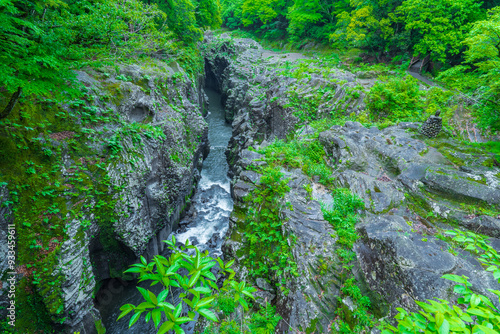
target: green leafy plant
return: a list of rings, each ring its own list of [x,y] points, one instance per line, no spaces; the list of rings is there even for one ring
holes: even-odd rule
[[[409,75],[402,79],[398,78],[381,78],[381,81],[377,81],[370,91],[367,96],[367,104],[372,120],[396,119],[401,121],[408,120],[419,119],[423,110],[422,95],[419,89],[418,80]]]
[[[188,239],[185,244],[177,248],[175,237],[170,241],[165,241],[172,252],[169,258],[158,255],[154,257],[152,262],[148,263],[143,256],[140,264],[135,264],[124,272],[139,274],[139,282],[147,280],[152,281],[151,286],[160,283],[164,289],[157,295],[150,291],[140,287],[138,289],[144,298],[144,302],[136,306],[129,304],[123,305],[118,320],[133,311],[134,313],[129,321],[129,327],[136,323],[143,313],[147,323],[152,319],[156,328],[158,328],[158,334],[164,334],[173,329],[176,333],[184,333],[180,325],[194,320],[196,313],[211,321],[218,322],[217,318],[213,311],[214,301],[216,297],[214,291],[219,291],[215,275],[209,270],[218,264],[222,274],[228,274],[228,278],[224,282],[222,290],[234,292],[236,302],[248,310],[248,305],[245,298],[253,299],[252,292],[257,290],[252,287],[247,287],[245,283],[232,280],[235,274],[234,270],[230,268],[234,262],[234,259],[225,264],[219,258],[215,259],[209,256],[208,252],[202,253],[194,246],[190,246]],[[180,297],[181,301],[176,305],[169,303],[167,297],[173,287],[181,289]],[[167,320],[160,325],[163,313]],[[194,254],[189,255],[188,250],[194,250]],[[188,274],[181,274],[186,270]]]
[[[363,295],[352,273],[352,263],[356,256],[352,249],[359,236],[355,228],[358,218],[357,210],[364,208],[364,203],[360,198],[353,194],[348,189],[338,188],[333,191],[333,202],[331,206],[322,205],[322,210],[325,220],[331,223],[336,233],[337,240],[336,242],[340,247],[335,251],[340,261],[340,267],[341,293],[338,298],[341,303],[343,298],[349,297],[355,303],[356,307],[352,315],[345,308],[339,307],[336,311],[338,317],[336,321],[338,325],[340,333],[347,333],[360,332],[375,323],[370,311],[371,302],[369,298]],[[350,321],[347,319],[355,319],[355,321]]]
[[[473,291],[467,277],[450,274],[446,274],[441,277],[460,284],[454,286],[454,292],[460,295],[455,304],[443,299],[429,300],[425,302],[416,301],[417,305],[422,309],[417,312],[409,312],[401,308],[396,309],[400,312],[395,317],[398,326],[384,325],[382,333],[468,333],[478,333],[487,334],[500,333],[500,310],[491,301],[488,297],[477,293]],[[451,241],[478,256],[478,260],[483,264],[486,270],[492,273],[495,278],[500,281],[500,256],[496,250],[488,244],[487,239],[472,232],[465,232],[458,230],[452,230],[445,233],[453,237]],[[500,297],[500,291],[488,288],[488,291]]]
[[[275,328],[282,317],[276,314],[275,307],[266,302],[265,306],[251,316],[250,322],[248,326],[253,334],[271,334],[275,332]]]
[[[282,203],[284,195],[289,191],[288,180],[282,178],[283,174],[276,168],[268,167],[263,170],[264,174],[258,187],[251,192],[247,198],[253,204],[248,210],[246,222],[247,228],[245,231],[245,236],[250,249],[248,258],[244,260],[244,264],[251,269],[251,276],[256,277],[266,276],[273,273],[273,278],[278,286],[282,286],[282,280],[289,275],[298,275],[290,248],[290,244],[294,242],[293,236],[287,236],[283,228],[283,220],[281,212],[285,204]]]

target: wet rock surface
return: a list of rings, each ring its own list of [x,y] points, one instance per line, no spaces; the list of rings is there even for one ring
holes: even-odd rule
[[[342,127],[335,127],[320,134],[319,139],[330,154],[331,164],[336,170],[336,182],[339,186],[347,188],[364,200],[367,213],[357,227],[361,237],[355,247],[363,278],[370,290],[375,291],[385,298],[386,308],[390,305],[390,314],[395,315],[395,308],[416,309],[415,300],[430,299],[434,296],[450,300],[456,298],[450,293],[453,283],[440,278],[444,273],[470,276],[474,289],[488,295],[487,288],[500,288],[495,279],[481,268],[480,264],[467,251],[454,255],[448,251],[450,247],[447,243],[435,237],[434,223],[444,229],[452,227],[437,222],[457,223],[474,231],[498,237],[498,221],[496,217],[471,215],[464,210],[464,204],[500,206],[498,180],[485,176],[497,170],[486,169],[480,164],[463,169],[457,168],[436,149],[426,144],[423,137],[414,131],[419,126],[406,123],[380,130],[373,128],[368,129],[357,123],[348,122]]]
[[[100,320],[100,314],[94,305],[94,288],[98,282],[121,276],[121,272],[143,255],[148,259],[162,251],[165,244],[161,242],[167,238],[189,205],[188,201],[199,180],[203,159],[208,153],[207,124],[203,117],[207,97],[202,90],[203,80],[194,83],[178,65],[159,63],[154,68],[136,65],[117,65],[122,79],[90,70],[77,72],[77,78],[86,87],[90,106],[96,110],[106,109],[121,121],[104,125],[95,125],[96,137],[92,144],[102,162],[106,162],[112,145],[118,148],[106,168],[112,187],[119,190],[112,195],[119,200],[114,208],[118,218],[112,225],[107,237],[112,239],[113,248],[103,243],[101,223],[92,215],[81,217],[91,222],[89,228],[82,231],[80,219],[72,220],[67,227],[67,238],[61,247],[58,267],[63,279],[61,284],[64,324],[64,332],[95,333],[95,321]],[[122,135],[116,143],[114,135],[134,126],[138,129],[155,129],[146,135]],[[63,176],[72,175],[75,162],[67,154],[62,164]],[[63,136],[53,136],[54,145],[62,145]]]

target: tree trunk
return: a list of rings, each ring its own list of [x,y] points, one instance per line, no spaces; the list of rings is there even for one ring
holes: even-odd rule
[[[11,112],[14,108],[20,96],[22,91],[21,87],[19,87],[17,91],[13,94],[9,102],[5,108],[0,114],[0,119],[3,119],[7,117]]]

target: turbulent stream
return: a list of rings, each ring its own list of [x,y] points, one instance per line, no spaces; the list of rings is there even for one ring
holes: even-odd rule
[[[173,233],[179,242],[184,243],[186,239],[190,239],[190,243],[196,245],[201,251],[208,250],[211,255],[216,256],[222,255],[221,248],[223,239],[229,227],[229,217],[233,208],[233,203],[230,193],[230,181],[227,175],[228,167],[225,155],[225,151],[232,132],[231,127],[224,121],[224,111],[221,105],[219,94],[212,90],[206,89],[209,100],[209,112],[206,118],[209,126],[209,132],[210,152],[203,164],[200,181],[196,192],[193,198],[193,214],[179,223],[180,228]],[[110,280],[104,288],[109,291],[107,299],[98,306],[105,326],[107,334],[138,333],[144,334],[157,332],[154,328],[152,321],[146,324],[143,317],[129,329],[128,327],[129,315],[117,322],[116,320],[120,313],[119,307],[128,303],[137,305],[143,302],[143,298],[136,288],[137,284],[130,282],[124,282],[116,280]],[[159,294],[159,285],[150,287],[146,281],[139,285]],[[194,324],[189,324],[185,329],[187,333],[192,332]],[[177,304],[179,302],[177,296],[172,296]]]

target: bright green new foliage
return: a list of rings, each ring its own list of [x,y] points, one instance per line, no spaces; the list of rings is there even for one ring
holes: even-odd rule
[[[484,128],[489,128],[495,131],[500,130],[500,114],[497,107],[500,103],[500,73],[498,69],[500,66],[500,6],[489,11],[487,19],[474,23],[467,37],[462,43],[468,47],[465,53],[465,60],[463,64],[450,69],[441,74],[439,79],[443,80],[452,87],[457,88],[467,93],[476,103],[476,110],[479,117],[479,124]]]
[[[282,203],[284,195],[289,191],[288,180],[282,178],[283,174],[276,168],[269,167],[264,170],[260,185],[249,194],[247,199],[253,203],[248,212],[246,223],[248,227],[245,233],[247,239],[247,243],[250,249],[248,258],[244,260],[244,264],[248,267],[252,269],[251,273],[253,277],[270,277],[278,286],[282,286],[284,282],[284,278],[293,275],[297,275],[296,264],[293,259],[289,244],[294,242],[294,237],[286,235],[283,225],[284,220],[282,216],[282,211],[286,204]]]
[[[500,332],[500,310],[491,301],[488,297],[474,292],[466,276],[448,274],[441,277],[460,284],[454,286],[454,292],[460,295],[455,304],[442,299],[430,300],[426,302],[415,301],[422,309],[418,312],[411,312],[398,308],[399,314],[394,317],[398,323],[397,327],[390,325],[385,325],[382,334],[397,333],[460,333],[495,334]],[[494,277],[500,281],[500,254],[488,244],[486,239],[472,232],[464,232],[459,230],[447,231],[448,235],[453,236],[452,240],[460,246],[474,254],[478,255],[478,259],[484,266],[487,271],[492,272]],[[500,297],[500,291],[489,289],[490,292]]]
[[[222,23],[221,12],[221,8],[219,0],[199,0],[197,4],[196,11],[196,20],[197,24],[201,27],[210,28],[208,27],[215,28],[219,28]]]
[[[370,114],[373,120],[381,120],[389,118],[391,119],[406,120],[414,119],[419,117],[423,109],[423,103],[422,99],[423,95],[419,89],[418,80],[410,76],[406,76],[404,79],[394,78],[382,78],[382,80],[376,82],[368,94],[367,99],[367,106],[370,111]]]
[[[163,334],[173,330],[177,333],[184,333],[180,325],[194,320],[196,313],[211,321],[217,322],[218,320],[212,309],[215,298],[215,291],[220,291],[216,283],[217,279],[210,269],[218,264],[222,273],[229,275],[223,286],[222,290],[230,290],[234,292],[235,301],[248,311],[247,297],[253,299],[252,292],[256,292],[255,288],[246,286],[245,282],[237,282],[232,279],[236,273],[230,268],[234,261],[232,260],[225,264],[219,258],[214,259],[208,255],[208,251],[202,253],[194,246],[190,246],[188,239],[185,245],[177,249],[175,236],[171,241],[165,241],[172,252],[169,259],[157,254],[149,264],[142,256],[140,264],[135,264],[125,272],[139,274],[139,282],[148,280],[152,281],[151,286],[160,283],[165,288],[157,295],[143,288],[137,287],[146,301],[136,306],[129,304],[124,305],[119,309],[123,312],[118,316],[118,320],[134,310],[129,322],[129,327],[136,323],[142,314],[146,315],[144,321],[148,322],[152,319],[156,328],[158,328],[158,334]],[[173,288],[179,288],[183,291],[179,296],[181,300],[177,305],[169,303],[167,297]],[[163,315],[168,320],[161,324]],[[179,274],[184,270],[188,271],[187,275]],[[188,254],[188,250],[194,250],[195,254]],[[183,309],[183,304],[187,305],[187,309]]]
[[[406,0],[396,9],[396,13],[400,14],[406,24],[405,29],[417,33],[420,37],[414,47],[414,54],[418,54],[425,55],[430,54],[433,59],[443,62],[446,60],[446,56],[459,53],[465,36],[469,30],[471,25],[480,12],[480,3],[473,0],[442,0],[438,1],[426,0]]]

